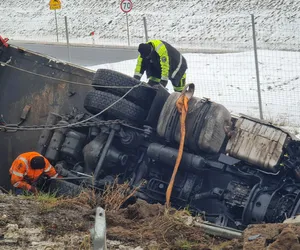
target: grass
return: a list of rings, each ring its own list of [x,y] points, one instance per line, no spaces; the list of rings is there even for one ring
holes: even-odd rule
[[[63,208],[71,209],[75,206],[85,207],[89,209],[93,209],[99,206],[103,207],[106,211],[110,210],[119,210],[124,202],[126,201],[135,194],[139,187],[137,187],[132,190],[129,184],[130,183],[118,184],[116,179],[111,185],[107,185],[103,193],[99,193],[94,189],[83,189],[79,195],[75,197],[70,198],[64,197],[57,197],[56,192],[52,193],[46,193],[40,192],[36,195],[29,195],[27,194],[18,196],[22,199],[31,200],[37,202],[37,206],[40,214],[44,214],[55,211],[56,209]],[[92,242],[91,235],[84,235],[82,241],[78,247],[78,249],[83,250],[90,250],[92,246]]]
[[[106,211],[119,210],[123,204],[125,202],[135,194],[139,187],[134,188],[132,189],[128,183],[119,184],[116,179],[112,184],[106,186],[103,192],[99,193],[96,189],[83,189],[77,197],[57,197],[57,192],[50,193],[40,192],[35,195],[25,193],[16,197],[18,199],[27,200],[29,205],[42,217],[39,223],[38,223],[44,233],[50,233],[46,230],[54,230],[51,225],[43,223],[49,222],[48,218],[56,215],[56,212],[60,212],[61,209],[76,209],[76,206],[84,207],[89,210],[77,210],[80,211],[86,211],[88,212],[99,206],[103,207]],[[81,240],[77,243],[76,249],[85,250],[91,249],[92,243],[91,235],[87,235],[87,231],[82,231]],[[69,224],[63,225],[59,225],[55,230],[61,230],[64,232],[68,233],[70,229],[68,228]],[[43,217],[46,213],[51,213],[50,216]],[[76,225],[74,225],[74,230],[76,230]],[[53,250],[50,247],[46,249]]]
[[[199,243],[195,242],[192,242],[187,240],[181,239],[182,240],[177,240],[175,243],[175,247],[179,249],[187,250],[194,249],[198,246],[199,246]]]
[[[166,208],[155,216],[153,216],[150,218],[144,218],[137,223],[143,223],[138,226],[136,233],[142,239],[149,237],[149,236],[154,237],[157,244],[150,246],[146,249],[197,249],[197,248],[203,239],[203,234],[201,229],[193,226],[187,218],[190,217],[190,213],[188,209],[178,210],[174,208]]]
[[[200,230],[193,226],[193,219],[191,224],[190,219],[191,213],[189,207],[185,207],[182,211],[171,208],[162,208],[161,212],[155,216],[140,220],[141,225],[134,229],[141,238],[155,237],[155,242],[146,248],[150,250],[163,249],[197,249],[204,244],[209,246],[214,250],[226,248],[227,244],[230,247],[230,243],[224,243],[220,244],[220,241],[206,235]],[[66,208],[74,209],[75,206],[85,207],[90,210],[99,206],[103,207],[106,211],[116,211],[120,209],[123,203],[131,197],[138,191],[139,187],[132,189],[128,183],[118,184],[116,179],[114,182],[106,186],[103,192],[99,193],[94,189],[82,189],[82,191],[78,196],[70,198],[64,197],[56,197],[56,193],[40,193],[35,196],[19,196],[23,199],[36,201],[41,214],[51,212],[55,215],[55,209]],[[92,243],[91,235],[87,235],[86,231],[81,236],[81,241],[78,242],[77,249],[86,250],[91,249]],[[133,228],[125,226],[124,230],[132,230]],[[120,215],[124,212],[120,210]],[[142,209],[148,209],[147,206]],[[136,239],[137,242],[141,239]]]
[[[192,216],[192,212],[191,212],[189,204],[183,209],[187,214],[187,215]]]
[[[81,206],[93,209],[99,206],[103,207],[107,211],[119,210],[124,203],[136,193],[140,186],[133,189],[130,186],[128,182],[121,184],[117,183],[117,177],[112,184],[106,186],[103,192],[101,193],[96,192],[96,189],[83,189],[78,196],[70,198],[61,196],[62,197],[57,197],[57,192],[53,192],[49,193],[39,192],[38,194],[34,195],[25,192],[24,195],[18,196],[22,199],[31,200],[37,201],[39,204],[40,212],[48,212],[53,211],[56,207],[60,207],[71,208],[75,205]]]
[[[43,208],[48,211],[56,207],[72,208],[75,205],[88,208],[93,209],[99,206],[103,208],[107,211],[112,211],[119,210],[124,203],[136,193],[140,186],[133,189],[132,190],[128,182],[121,184],[117,183],[117,178],[112,184],[106,186],[103,192],[101,193],[96,192],[96,189],[83,189],[78,196],[70,198],[64,197],[56,197],[56,193],[40,193],[35,196],[24,196],[25,199],[33,199],[41,203]]]
[[[191,216],[191,212],[185,208],[182,210],[177,210],[173,208],[165,208],[165,216],[170,217],[173,219],[181,221],[188,216]]]
[[[88,250],[92,249],[91,244],[91,237],[90,235],[86,235],[83,240],[79,247],[79,250]]]
[[[25,194],[17,196],[23,199],[35,200],[41,202],[52,202],[57,200],[57,192],[39,192],[35,195],[29,192],[24,190],[24,193]]]
[[[128,182],[126,182],[123,184],[118,184],[116,180],[116,178],[113,184],[106,186],[105,190],[102,195],[102,199],[101,204],[102,206],[106,211],[119,210],[124,203],[129,199],[134,196],[134,194],[138,191],[140,187],[143,183],[136,187],[132,190]]]
[[[39,192],[39,193],[35,195],[31,195],[26,193],[24,195],[20,195],[19,198],[27,200],[32,200],[38,202],[38,208],[40,213],[44,213],[53,211],[60,201],[60,198],[56,197],[56,193],[49,193]]]

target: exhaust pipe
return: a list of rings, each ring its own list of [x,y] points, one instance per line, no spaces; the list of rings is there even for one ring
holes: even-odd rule
[[[158,161],[170,166],[174,166],[175,165],[178,153],[178,150],[161,144],[155,143],[151,143],[147,149],[147,153],[148,157],[156,161]],[[196,172],[196,173],[202,170],[206,165],[205,159],[200,156],[184,152],[182,158],[180,166],[180,168],[191,172]]]

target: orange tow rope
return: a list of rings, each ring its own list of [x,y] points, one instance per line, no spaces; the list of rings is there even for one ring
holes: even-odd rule
[[[170,199],[174,183],[176,176],[182,157],[186,132],[186,128],[185,123],[188,110],[188,104],[189,100],[192,96],[194,91],[194,84],[188,84],[184,89],[181,94],[176,103],[176,106],[178,110],[181,114],[180,119],[180,131],[181,133],[180,142],[178,154],[174,168],[166,193],[166,206],[170,208]]]

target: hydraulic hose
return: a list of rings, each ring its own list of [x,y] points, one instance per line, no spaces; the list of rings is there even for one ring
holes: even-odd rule
[[[176,106],[178,110],[181,114],[180,119],[181,133],[180,144],[178,153],[176,161],[172,175],[166,192],[166,206],[170,208],[170,199],[176,176],[182,157],[183,153],[184,143],[185,139],[186,129],[185,123],[188,110],[188,105],[189,99],[193,96],[194,90],[194,84],[187,84],[181,94],[176,103]]]

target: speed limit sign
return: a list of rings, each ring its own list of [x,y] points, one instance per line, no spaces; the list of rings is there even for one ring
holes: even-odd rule
[[[121,10],[125,13],[127,13],[131,11],[133,6],[132,2],[130,1],[132,0],[122,0],[120,6]]]

